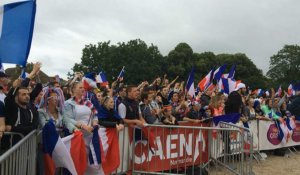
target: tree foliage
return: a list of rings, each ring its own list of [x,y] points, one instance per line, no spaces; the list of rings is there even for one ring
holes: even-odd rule
[[[232,65],[237,64],[236,73],[236,79],[240,79],[248,85],[252,85],[255,88],[266,88],[268,80],[263,75],[262,71],[258,69],[252,61],[244,54],[239,53],[235,54],[222,54],[216,55],[212,52],[194,53],[192,48],[186,43],[179,43],[174,49],[169,52],[167,56],[163,57],[157,47],[152,44],[149,46],[143,41],[139,39],[136,40],[132,40],[126,43],[122,42],[115,45],[111,45],[110,42],[101,42],[96,45],[94,44],[86,45],[82,54],[81,63],[75,64],[72,70],[74,71],[82,71],[85,73],[93,71],[95,72],[99,72],[99,65],[105,72],[107,77],[110,81],[115,79],[122,67],[125,66],[126,75],[125,79],[128,84],[134,83],[135,84],[139,83],[144,80],[152,81],[153,79],[166,73],[170,79],[174,78],[178,75],[180,79],[186,81],[190,71],[193,66],[195,67],[195,82],[196,84],[214,67],[220,66],[227,63],[227,73]]]
[[[281,85],[285,87],[287,87],[290,83],[294,83],[295,81],[299,80],[300,74],[300,46],[296,45],[285,45],[277,54],[273,55],[270,59],[270,67],[268,73],[267,71],[267,76],[271,78],[272,81],[274,86],[278,86]]]

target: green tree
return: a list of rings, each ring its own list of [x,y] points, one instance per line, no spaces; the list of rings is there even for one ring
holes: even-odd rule
[[[86,45],[82,52],[83,52],[80,64],[76,63],[72,69],[74,72],[79,71],[83,71],[84,73],[93,72],[99,72],[99,66],[105,72],[107,77],[109,81],[115,80],[123,66],[125,66],[125,79],[126,83],[130,84],[132,83],[136,84],[141,82],[141,81],[154,79],[158,75],[161,73],[160,67],[163,57],[157,47],[152,44],[149,46],[143,41],[139,39],[135,39],[137,40],[132,40],[126,43],[125,42],[119,43],[116,45],[110,45],[110,42],[101,42],[96,45],[94,44]]]
[[[277,54],[273,55],[270,59],[270,65],[268,73],[267,71],[267,76],[271,78],[272,82],[275,87],[281,85],[285,88],[291,83],[296,81],[299,80],[300,74],[300,46],[296,45],[285,45]]]
[[[188,44],[184,43],[179,43],[175,48],[174,50],[170,51],[168,55],[165,59],[163,70],[168,74],[168,78],[169,77],[175,78],[178,74],[180,80],[186,80],[186,79],[195,63],[195,61],[193,51],[191,47]]]

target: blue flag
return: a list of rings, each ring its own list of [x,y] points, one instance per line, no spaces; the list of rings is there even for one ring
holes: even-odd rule
[[[31,44],[34,25],[36,9],[36,1],[21,1],[23,2],[18,2],[4,5],[0,7],[0,59],[2,63],[9,63],[21,65],[26,66],[27,59],[30,51]]]
[[[230,114],[218,116],[213,117],[213,121],[216,126],[217,124],[218,126],[219,122],[223,121],[221,122],[234,123],[234,124],[237,123],[239,121],[241,114],[237,113],[233,113],[231,114]]]
[[[186,93],[188,94],[193,98],[195,97],[195,93],[194,80],[194,74],[195,70],[194,67],[193,67],[189,75],[186,86]]]
[[[235,72],[236,66],[236,64],[234,64],[231,68],[227,78],[234,79]]]

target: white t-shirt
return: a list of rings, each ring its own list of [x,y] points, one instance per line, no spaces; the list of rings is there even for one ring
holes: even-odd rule
[[[1,100],[4,104],[4,98],[5,100],[6,96],[3,92],[0,92],[0,102]]]

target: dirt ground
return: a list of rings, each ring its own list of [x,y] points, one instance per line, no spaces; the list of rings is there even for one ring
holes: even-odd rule
[[[300,175],[300,152],[296,153],[298,154],[290,154],[290,156],[288,157],[283,157],[271,155],[268,155],[267,159],[258,163],[256,162],[257,161],[253,162],[253,170],[255,173],[255,175]]]
[[[300,175],[300,153],[298,149],[298,153],[293,154],[289,154],[289,156],[283,156],[283,157],[270,154],[268,154],[268,157],[264,160],[258,162],[255,160],[253,160],[253,172],[257,175]],[[222,168],[222,169],[215,170],[217,169],[212,169],[209,172],[210,175],[230,175],[234,173]]]

